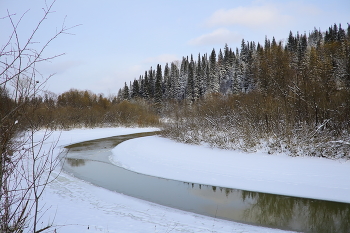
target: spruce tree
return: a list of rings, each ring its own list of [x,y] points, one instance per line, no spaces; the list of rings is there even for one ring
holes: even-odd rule
[[[132,91],[131,98],[138,98],[140,93],[140,91],[139,82],[135,79],[133,82],[132,87]]]
[[[197,98],[204,96],[204,74],[202,66],[201,57],[199,53],[198,55],[197,71],[196,74],[196,92]]]
[[[123,91],[123,99],[125,100],[129,100],[130,95],[129,90],[129,88],[126,82],[125,81],[125,85]]]
[[[124,99],[123,91],[120,87],[117,94],[117,96],[118,100],[121,101]]]
[[[224,53],[224,65],[225,73],[229,71],[229,70],[232,66],[232,61],[230,51],[230,49],[229,49],[227,44],[225,44]]]
[[[192,54],[191,56],[191,60],[188,67],[188,76],[186,90],[186,98],[191,101],[194,101],[194,85],[195,87],[194,81],[195,77],[194,76],[194,64]]]
[[[215,49],[213,49],[209,59],[210,61],[210,74],[209,78],[210,82],[210,92],[213,93],[218,93],[219,91],[219,81],[217,65],[216,60],[216,56]]]
[[[162,100],[163,95],[161,94],[163,93],[162,86],[162,72],[161,67],[158,63],[157,68],[156,75],[155,86],[155,90],[154,99],[156,107],[157,110],[160,111]]]
[[[140,98],[144,98],[145,84],[143,76],[140,76],[139,82],[140,84],[140,93],[139,94]]]
[[[148,77],[147,71],[145,71],[144,82],[143,97],[144,99],[149,100],[150,98],[149,90],[151,89],[150,86],[149,80]]]
[[[169,99],[177,99],[178,80],[178,74],[176,65],[172,62],[170,68],[170,84],[169,95]]]
[[[163,99],[170,99],[171,97],[171,86],[172,82],[171,81],[170,70],[167,62],[164,69],[164,80],[163,95]]]
[[[199,74],[197,73],[198,69],[198,67],[196,66],[198,66],[197,62],[193,60],[193,56],[191,54],[191,61],[193,64],[193,90],[192,97],[193,101],[197,100],[199,97],[199,78],[200,72]]]
[[[248,58],[248,49],[244,39],[242,39],[241,46],[240,54],[240,58],[242,62],[247,62]]]
[[[179,100],[185,99],[186,93],[186,87],[188,75],[188,60],[184,57],[183,57],[180,70],[179,82],[179,86],[178,93]]]
[[[343,30],[340,23],[339,25],[338,35],[338,39],[340,42],[344,42],[346,37],[346,34],[344,28]]]
[[[219,76],[222,77],[224,76],[223,72],[225,72],[224,61],[224,57],[222,52],[220,48],[218,56],[218,64],[219,72]]]
[[[153,99],[154,98],[155,90],[155,80],[154,73],[152,68],[152,66],[148,72],[148,81],[149,79],[148,91],[150,99]]]
[[[203,77],[202,75],[203,85],[202,96],[205,96],[206,93],[208,88],[209,74],[210,73],[209,70],[209,63],[207,59],[207,54],[204,54],[202,57],[202,64],[201,62],[202,69],[202,73]]]

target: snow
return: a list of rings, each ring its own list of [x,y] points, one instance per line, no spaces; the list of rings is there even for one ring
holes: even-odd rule
[[[145,174],[193,183],[197,183],[222,187],[239,189],[292,196],[350,203],[350,161],[310,157],[291,157],[284,154],[268,154],[263,152],[249,153],[208,148],[204,146],[183,144],[156,136],[140,138],[125,141],[112,150],[113,154],[110,159],[115,164],[130,170]]]
[[[43,225],[53,222],[52,230],[71,233],[82,232],[138,232],[143,233],[152,232],[286,232],[278,229],[272,229],[238,223],[207,217],[166,207],[134,198],[89,184],[61,171],[58,167],[52,175],[58,178],[48,185],[41,200],[47,210],[41,220]],[[54,141],[59,140],[54,152],[57,156],[62,148],[68,144],[105,137],[142,132],[154,131],[154,128],[99,128],[97,129],[76,129],[64,132],[55,131],[44,144],[44,150],[49,148]],[[149,154],[145,157],[141,156],[143,160],[152,159],[147,164],[153,167],[158,166],[163,162],[166,167],[180,168],[185,165],[175,157],[171,158],[167,153],[164,161],[160,156],[166,145],[179,146],[179,153],[186,153],[181,144],[174,143],[158,137],[146,137],[121,144],[121,152],[131,145],[136,145],[135,151],[139,152],[142,147],[148,151],[155,148],[153,144],[145,145],[149,141],[156,142],[158,152]],[[127,162],[123,161],[122,165],[137,170],[140,166],[137,161]],[[39,131],[34,135],[37,141],[44,135],[45,131]],[[195,150],[209,150],[206,148],[189,146]],[[192,173],[204,171],[196,166]],[[206,175],[210,176],[214,173],[208,170]],[[168,171],[173,176],[176,173]],[[215,163],[220,165],[220,160]],[[119,150],[117,145],[115,152]],[[211,161],[217,161],[214,157]],[[180,173],[176,177],[181,178]],[[175,152],[171,154],[178,156]]]

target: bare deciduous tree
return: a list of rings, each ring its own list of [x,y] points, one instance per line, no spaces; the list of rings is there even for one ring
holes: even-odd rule
[[[0,49],[0,149],[1,153],[0,162],[0,232],[42,232],[48,230],[53,223],[38,224],[45,211],[44,206],[39,203],[46,186],[55,178],[51,176],[59,161],[53,153],[56,144],[54,143],[48,148],[43,146],[53,132],[47,130],[39,139],[35,136],[40,126],[32,117],[37,108],[29,104],[31,99],[41,94],[47,82],[51,76],[45,77],[37,70],[37,64],[49,61],[64,54],[55,55],[50,57],[44,56],[44,52],[53,41],[63,34],[68,34],[69,28],[64,25],[46,41],[39,42],[34,39],[51,13],[55,0],[50,3],[45,1],[42,16],[28,36],[23,38],[20,29],[21,24],[27,15],[28,11],[19,17],[7,11],[7,15],[1,19],[10,23],[12,29],[6,42]]]

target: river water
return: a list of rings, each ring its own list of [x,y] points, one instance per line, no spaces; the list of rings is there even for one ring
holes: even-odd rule
[[[143,133],[119,136],[78,143],[66,147],[68,150],[63,168],[67,172],[79,178],[98,186],[130,196],[163,205],[208,216],[260,226],[306,232],[350,232],[350,203],[343,203],[285,196],[212,186],[190,183],[150,176],[130,171],[112,164],[108,158],[112,153],[111,149],[123,141],[139,137],[154,135],[154,133]]]

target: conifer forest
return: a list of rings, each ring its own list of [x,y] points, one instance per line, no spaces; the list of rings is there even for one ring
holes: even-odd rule
[[[264,45],[242,40],[240,48],[232,49],[227,45],[218,51],[213,50],[208,54],[184,56],[181,61],[166,64],[163,72],[161,66],[157,65],[156,69],[151,68],[130,84],[119,90],[118,99],[132,101],[142,99],[154,104],[156,111],[170,119],[164,126],[164,135],[179,141],[191,143],[208,143],[214,147],[235,149],[254,150],[265,144],[270,152],[279,151],[288,151],[294,156],[304,154],[314,156],[337,157],[349,157],[350,95],[350,25],[345,29],[335,24],[324,32],[315,28],[308,35],[290,32],[286,43],[272,39],[265,38]]]

